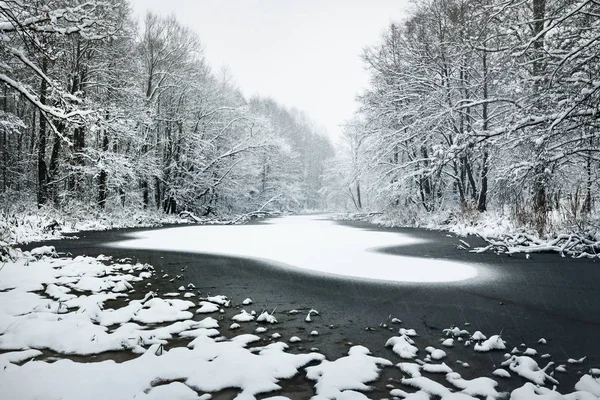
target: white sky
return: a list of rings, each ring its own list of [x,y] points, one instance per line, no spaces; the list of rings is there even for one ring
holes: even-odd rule
[[[180,22],[194,29],[200,36],[209,65],[217,72],[222,66],[228,66],[238,86],[247,97],[254,95],[268,96],[289,107],[295,107],[306,112],[312,120],[326,129],[330,137],[337,137],[342,123],[351,117],[356,107],[355,95],[368,85],[368,75],[360,58],[364,47],[378,42],[380,36],[390,22],[400,20],[409,1],[405,0],[130,0],[135,15],[141,18],[147,9],[163,14],[175,14]]]

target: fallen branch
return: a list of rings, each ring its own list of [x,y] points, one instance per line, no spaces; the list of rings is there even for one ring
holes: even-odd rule
[[[253,217],[260,216],[266,216],[271,214],[263,211],[265,207],[280,197],[281,197],[281,194],[278,194],[270,199],[261,206],[258,210],[251,212],[243,214],[234,219],[230,221],[226,222],[226,224],[236,224],[240,222],[241,221],[246,221],[251,218]]]
[[[561,254],[563,256],[568,255],[575,258],[600,258],[600,241],[595,240],[591,234],[562,234],[552,239],[544,240],[524,233],[520,233],[515,235],[508,235],[495,239],[490,239],[480,236],[489,245],[482,247],[475,248],[469,252],[482,253],[489,251],[493,251],[499,254],[531,253],[554,252]]]

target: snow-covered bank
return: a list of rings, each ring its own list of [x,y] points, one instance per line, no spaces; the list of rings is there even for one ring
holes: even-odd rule
[[[588,229],[582,232],[579,226],[571,227],[559,225],[550,233],[542,237],[532,229],[526,226],[520,226],[505,215],[499,215],[493,212],[475,213],[465,215],[444,214],[422,216],[406,219],[405,216],[392,215],[384,213],[359,213],[337,214],[335,219],[367,222],[384,227],[415,227],[448,232],[460,237],[478,236],[488,242],[487,246],[472,249],[467,246],[461,246],[470,251],[477,252],[494,251],[500,253],[512,254],[517,253],[553,252],[574,257],[600,258],[600,229]]]
[[[154,210],[115,209],[109,212],[104,212],[92,207],[87,208],[67,213],[49,207],[38,209],[32,206],[15,212],[7,213],[0,213],[0,240],[12,245],[18,244],[63,238],[63,234],[67,234],[85,231],[99,231],[113,229],[140,227],[152,227],[167,224],[173,224],[190,223],[190,218],[182,218],[177,215],[170,215]]]
[[[328,360],[316,350],[303,349],[293,343],[312,338],[312,345],[318,348],[320,336],[312,332],[293,337],[282,336],[285,326],[276,320],[295,313],[285,310],[270,314],[254,311],[251,298],[230,299],[222,295],[203,296],[191,283],[182,287],[181,299],[158,295],[150,289],[162,278],[151,266],[103,257],[57,258],[53,248],[45,247],[28,253],[12,252],[12,260],[7,260],[0,269],[0,397],[13,400],[28,399],[208,399],[223,389],[235,390],[236,399],[255,399],[259,394],[269,393],[281,400],[288,397],[276,396],[289,378],[301,374],[308,398],[321,399],[411,398],[416,399],[499,399],[508,397],[503,388],[518,376],[533,383],[520,384],[509,396],[515,399],[597,400],[600,396],[600,371],[579,355],[563,362],[560,356],[549,362],[544,350],[545,339],[506,352],[504,364],[494,369],[478,371],[476,379],[465,379],[460,374],[469,364],[457,358],[453,348],[469,349],[473,357],[484,357],[487,351],[505,351],[513,346],[497,335],[487,336],[467,326],[449,328],[440,333],[439,343],[427,343],[414,329],[404,328],[399,318],[391,319],[391,326],[379,327],[390,339],[379,348],[368,349],[360,345],[350,347],[347,356]],[[563,396],[552,386],[557,385],[561,392],[574,389],[560,387],[560,373],[581,374],[573,392]],[[254,334],[236,334],[228,328],[232,321],[255,330]],[[114,360],[96,362],[90,356],[108,351]],[[382,369],[387,369],[394,379],[380,383]],[[89,356],[84,362],[71,360],[70,355]],[[389,391],[373,393],[371,384]],[[301,314],[297,317],[307,325],[311,319]],[[215,305],[212,309],[199,312],[207,304]],[[384,345],[391,346],[393,354],[385,352]],[[317,312],[312,309],[308,316],[317,317]]]
[[[63,235],[86,231],[101,231],[113,229],[155,227],[164,225],[193,224],[236,224],[243,223],[252,218],[265,217],[269,213],[251,213],[227,216],[222,219],[203,217],[199,217],[190,212],[183,212],[179,214],[166,214],[158,210],[150,209],[146,210],[127,208],[113,209],[109,211],[102,211],[95,207],[87,207],[82,205],[81,208],[75,208],[70,212],[63,212],[51,207],[45,207],[38,210],[36,206],[25,207],[17,212],[0,213],[0,242],[5,242],[11,245],[63,238]]]
[[[310,215],[276,218],[259,225],[181,227],[159,230],[131,233],[132,239],[109,244],[114,247],[144,249],[157,249],[214,254],[264,259],[313,272],[384,281],[417,282],[446,282],[459,281],[476,277],[483,269],[469,264],[435,259],[424,259],[384,254],[376,251],[380,248],[423,243],[422,239],[395,233],[370,231],[342,226],[330,220],[329,216]]]

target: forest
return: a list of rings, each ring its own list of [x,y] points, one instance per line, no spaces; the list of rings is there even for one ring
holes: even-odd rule
[[[486,212],[507,217],[516,224],[541,234],[564,231],[598,230],[597,206],[600,165],[599,103],[600,97],[600,2],[595,0],[427,0],[417,2],[405,21],[390,24],[379,43],[365,50],[363,59],[371,74],[371,87],[359,96],[360,110],[345,128],[345,153],[338,152],[331,164],[327,183],[330,196],[343,192],[358,209],[383,210],[394,221],[411,225],[433,217],[449,222],[464,217],[473,219]]]
[[[302,112],[285,108],[269,98],[245,98],[232,82],[233,78],[227,70],[215,72],[206,64],[200,37],[171,16],[160,16],[149,12],[140,25],[134,22],[128,2],[123,0],[99,1],[14,1],[0,1],[0,135],[1,139],[0,200],[5,216],[47,208],[83,216],[97,214],[98,210],[157,210],[168,215],[185,211],[198,216],[220,217],[238,214],[267,207],[287,212],[321,206],[320,187],[324,161],[333,151],[328,140]]]
[[[362,57],[371,77],[369,89],[356,95],[360,106],[353,118],[344,125],[343,136],[335,145],[308,116],[268,98],[244,98],[228,70],[212,71],[203,54],[202,38],[172,17],[149,13],[138,24],[126,0],[0,0],[0,203],[4,227],[20,215],[53,211],[82,218],[113,213],[147,212],[221,218],[265,210],[294,213],[312,209],[382,214],[395,224],[419,225],[429,220],[451,223],[460,219],[477,219],[484,215],[501,216],[540,234],[597,227],[597,211],[600,139],[598,117],[600,93],[600,0],[422,0],[412,5],[404,20],[390,23],[378,42],[365,49]]]

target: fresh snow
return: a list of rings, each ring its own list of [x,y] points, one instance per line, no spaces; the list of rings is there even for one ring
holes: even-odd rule
[[[388,281],[417,282],[445,282],[465,280],[477,276],[479,270],[473,265],[442,260],[389,255],[374,251],[378,248],[424,243],[422,239],[398,233],[362,230],[344,226],[317,216],[295,216],[273,219],[258,225],[217,226],[213,225],[182,227],[132,233],[131,239],[109,244],[116,247],[127,248],[194,252],[269,260],[281,266],[299,268],[319,273],[341,275],[350,277]]]
[[[315,388],[317,394],[312,400],[335,399],[341,399],[344,391],[351,390],[356,390],[369,391],[370,387],[365,384],[376,380],[379,376],[380,366],[392,366],[392,363],[386,359],[371,356],[369,350],[363,346],[353,346],[348,352],[348,356],[340,358],[334,361],[323,360],[319,365],[306,368],[308,379],[316,381]]]
[[[314,347],[309,354],[302,346],[294,346],[297,354],[288,353],[288,346],[277,332],[263,338],[250,334],[236,334],[231,330],[240,328],[239,322],[276,322],[272,314],[230,310],[234,323],[228,327],[223,316],[202,318],[192,311],[205,308],[220,311],[231,305],[231,300],[222,295],[203,297],[198,304],[186,298],[159,297],[155,292],[140,293],[137,285],[145,287],[145,280],[153,276],[151,266],[118,262],[106,265],[107,259],[86,257],[62,258],[46,253],[36,257],[24,252],[17,260],[4,263],[0,270],[0,377],[1,397],[12,400],[55,399],[73,400],[86,399],[210,399],[213,393],[226,389],[234,389],[238,400],[261,398],[287,399],[272,392],[279,390],[282,381],[301,373],[316,386],[314,399],[369,399],[370,383],[379,380],[382,368],[393,367],[392,361],[372,355],[366,347],[352,345],[347,356],[328,361]],[[600,368],[587,365],[572,393],[563,394],[550,387],[559,384],[550,371],[566,371],[564,364],[554,368],[552,362],[541,368],[532,357],[538,352],[523,345],[519,355],[506,355],[501,369],[494,370],[490,376],[506,379],[515,374],[529,381],[509,394],[498,393],[498,381],[483,376],[465,379],[445,363],[434,363],[430,360],[446,357],[463,368],[469,365],[432,346],[422,347],[428,355],[424,360],[416,359],[419,349],[413,339],[416,331],[404,328],[384,344],[392,349],[391,357],[416,360],[396,364],[400,376],[387,385],[390,396],[407,399],[471,400],[475,399],[498,400],[505,398],[517,400],[597,400],[600,396]],[[477,358],[479,352],[504,349],[506,344],[497,334],[487,339],[478,330],[464,349]],[[119,362],[110,360],[77,362],[61,355],[91,356],[105,352],[120,352],[128,355]],[[470,335],[465,331],[451,327],[438,342],[447,347],[456,339]],[[576,369],[588,359],[582,357],[568,360]],[[255,333],[266,333],[268,328],[254,324]],[[316,345],[320,339],[315,329],[309,333]],[[300,342],[300,337],[289,338],[290,343]],[[104,305],[109,301],[117,301],[109,308]],[[308,316],[318,315],[312,308]],[[175,344],[185,339],[187,344]]]

